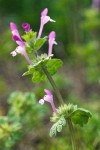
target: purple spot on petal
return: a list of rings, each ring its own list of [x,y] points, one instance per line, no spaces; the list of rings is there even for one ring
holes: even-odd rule
[[[14,35],[13,34],[12,39],[15,41],[21,41],[21,40],[18,36]]]

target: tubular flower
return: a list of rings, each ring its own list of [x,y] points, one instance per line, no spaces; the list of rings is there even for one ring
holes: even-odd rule
[[[13,36],[12,37],[15,42],[16,40],[16,42],[18,45],[15,50],[11,52],[12,56],[15,56],[19,53],[23,55],[24,55],[25,59],[27,60],[29,64],[33,64],[32,63],[28,56],[26,52],[25,45],[24,41],[22,40],[18,31],[17,27],[15,23],[11,22],[10,25],[10,26],[12,33]]]
[[[30,30],[30,24],[26,23],[23,23],[22,26],[25,30],[27,32],[31,31]]]
[[[51,91],[47,89],[44,89],[44,90],[46,94],[47,95],[44,95],[43,99],[40,99],[39,102],[42,106],[46,100],[48,102],[50,103],[52,108],[55,113],[56,113],[56,108],[54,104],[53,95]]]
[[[57,45],[57,42],[55,40],[56,33],[53,31],[51,31],[49,35],[48,44],[49,44],[48,55],[51,55],[52,53],[52,49],[54,44]]]
[[[55,22],[55,20],[51,19],[48,15],[47,17],[48,11],[48,9],[46,7],[41,13],[40,26],[39,33],[38,34],[38,38],[40,38],[42,34],[43,28],[46,23],[50,21],[51,22]]]

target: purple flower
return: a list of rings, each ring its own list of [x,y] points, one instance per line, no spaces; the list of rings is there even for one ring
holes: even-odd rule
[[[31,31],[30,30],[30,24],[26,23],[23,23],[22,26],[25,30],[27,32]]]
[[[100,9],[100,0],[93,0],[92,3],[92,7],[96,9]]]
[[[10,26],[12,33],[13,36],[12,37],[15,42],[16,40],[16,42],[18,45],[15,50],[11,52],[12,56],[15,56],[19,53],[23,55],[24,55],[25,59],[27,60],[29,64],[33,64],[32,63],[28,56],[26,52],[25,45],[24,41],[22,40],[18,31],[17,27],[15,23],[11,22],[10,25]]]
[[[38,38],[40,38],[42,34],[43,28],[46,23],[50,21],[51,22],[56,22],[53,20],[48,16],[47,17],[48,11],[48,9],[46,7],[41,13],[41,18],[40,27],[38,35]]]
[[[48,42],[49,44],[48,55],[51,55],[52,53],[52,49],[54,44],[57,45],[57,41],[56,43],[55,38],[56,34],[54,31],[50,32]]]
[[[47,89],[43,90],[45,91],[46,95],[44,95],[43,99],[40,99],[39,102],[42,106],[46,100],[48,102],[50,103],[52,108],[55,113],[57,112],[56,109],[55,105],[54,104],[53,95],[51,91]]]

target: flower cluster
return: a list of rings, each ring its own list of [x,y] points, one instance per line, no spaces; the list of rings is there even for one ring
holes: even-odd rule
[[[26,60],[27,60],[29,64],[33,64],[32,63],[28,56],[26,52],[26,47],[25,43],[22,39],[18,31],[17,27],[15,23],[11,22],[10,24],[10,28],[12,32],[13,37],[12,35],[12,37],[15,42],[16,40],[16,42],[18,45],[15,50],[11,52],[12,56],[16,56],[18,52],[19,53],[22,54],[22,56],[23,54]],[[39,32],[37,38],[37,39],[41,38],[41,37],[43,30],[44,25],[50,21],[51,22],[56,22],[48,16],[47,17],[48,11],[48,9],[46,8],[41,12],[40,27]],[[48,51],[48,55],[51,55],[52,53],[53,44],[56,44],[57,46],[57,41],[56,43],[55,38],[56,34],[55,31],[51,31],[48,37],[48,44],[49,44],[48,48],[49,46]],[[30,25],[27,23],[23,23],[22,26],[25,30],[25,32],[29,32],[31,31],[30,29]]]
[[[13,36],[12,37],[15,42],[16,40],[16,42],[18,45],[15,50],[11,52],[12,56],[16,56],[18,52],[19,53],[22,54],[23,56],[24,54],[24,56],[28,62],[29,64],[33,64],[32,63],[28,56],[26,52],[25,44],[21,37],[20,36],[19,32],[18,31],[17,27],[14,23],[10,23],[10,26],[12,33]]]
[[[12,56],[16,56],[18,53],[22,54],[30,65],[34,64],[33,63],[28,56],[27,52],[26,51],[26,45],[28,45],[26,40],[25,42],[25,39],[23,40],[20,35],[16,25],[15,23],[11,22],[10,24],[10,28],[12,32],[12,38],[17,44],[18,45],[15,50],[11,52]],[[46,15],[48,14],[48,9],[46,8],[41,12],[40,23],[40,28],[38,34],[36,38],[36,40],[41,39],[42,34],[43,30],[45,24],[49,22],[55,22],[55,20],[51,19],[50,16]],[[46,89],[44,90],[46,94],[43,98],[44,99],[42,99],[38,102],[43,105],[45,101],[46,101],[50,103],[53,110],[53,112],[57,113],[56,112],[56,108],[54,104],[53,97],[53,95],[51,91]],[[57,44],[57,42],[55,40],[56,35],[55,31],[51,31],[48,37],[48,56],[51,56],[52,55],[52,51],[54,43],[56,46]],[[22,27],[25,31],[26,34],[29,33],[33,32],[32,31],[29,24],[28,23],[24,23],[23,22]]]

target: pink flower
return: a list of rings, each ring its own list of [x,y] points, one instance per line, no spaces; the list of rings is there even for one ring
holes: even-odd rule
[[[55,40],[56,33],[53,31],[51,32],[50,32],[48,41],[49,47],[48,51],[48,55],[51,55],[52,53],[52,49],[54,44],[57,45],[57,42]]]
[[[54,104],[53,95],[51,91],[47,89],[43,90],[45,91],[46,95],[44,95],[43,99],[40,99],[39,102],[42,106],[46,100],[48,102],[50,103],[52,108],[55,113],[56,113],[56,108]]]
[[[25,30],[27,32],[31,31],[30,30],[30,24],[26,23],[23,23],[22,26]]]
[[[99,10],[100,8],[100,0],[93,0],[92,3],[92,7]]]
[[[15,50],[11,52],[12,56],[15,56],[19,53],[23,55],[24,55],[25,59],[27,60],[29,64],[33,64],[32,63],[28,56],[26,52],[25,45],[24,41],[22,40],[18,31],[17,27],[15,23],[11,22],[10,25],[10,26],[12,33],[13,36],[12,37],[15,42],[16,40],[16,42],[18,45]]]
[[[42,34],[43,28],[46,23],[50,21],[51,22],[56,22],[48,16],[47,17],[48,11],[48,9],[46,7],[41,13],[41,18],[40,27],[38,35],[38,38],[40,38]]]

